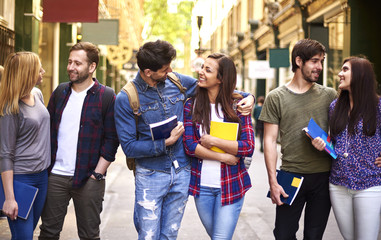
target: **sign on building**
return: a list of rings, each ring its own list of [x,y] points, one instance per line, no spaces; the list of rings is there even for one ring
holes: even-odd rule
[[[252,61],[254,60],[249,60],[249,64],[248,77],[252,79],[269,79],[274,78],[274,69],[270,68],[270,66],[269,61],[263,60],[258,60]]]
[[[288,67],[290,66],[289,48],[276,48],[272,49],[269,49],[269,51],[270,67],[273,68]]]
[[[99,23],[83,23],[82,26],[82,41],[92,42],[93,44],[112,45],[119,45],[119,20],[117,19],[99,19]]]

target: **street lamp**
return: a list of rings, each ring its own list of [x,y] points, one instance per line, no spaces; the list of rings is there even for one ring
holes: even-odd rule
[[[202,24],[203,16],[197,16],[197,21],[198,31],[199,29],[198,33],[199,37],[198,49],[195,49],[195,52],[199,58],[205,51],[205,49],[202,49],[201,46],[201,40],[200,31]]]

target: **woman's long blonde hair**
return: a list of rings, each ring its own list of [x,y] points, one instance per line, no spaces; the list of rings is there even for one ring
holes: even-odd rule
[[[29,95],[37,82],[39,76],[41,65],[40,60],[37,54],[32,52],[18,52],[16,53],[12,53],[7,56],[4,67],[4,72],[2,78],[0,90],[0,116],[4,116],[6,114],[19,114],[19,100],[24,97]]]

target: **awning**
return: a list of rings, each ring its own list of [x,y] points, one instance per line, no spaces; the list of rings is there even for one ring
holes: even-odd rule
[[[98,22],[98,10],[99,0],[43,0],[43,22]]]

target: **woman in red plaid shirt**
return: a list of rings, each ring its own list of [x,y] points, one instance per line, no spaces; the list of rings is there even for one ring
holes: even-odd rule
[[[189,194],[194,196],[197,210],[201,220],[209,236],[213,239],[231,239],[233,235],[242,207],[245,193],[251,188],[251,182],[243,161],[244,157],[252,155],[254,150],[254,134],[250,115],[244,116],[236,111],[236,105],[243,96],[233,92],[236,85],[236,69],[233,61],[226,55],[216,53],[208,56],[199,73],[199,80],[195,97],[188,100],[184,107],[184,121],[185,131],[183,140],[186,152],[192,159],[191,179],[189,190]],[[210,121],[225,122],[234,122],[239,123],[238,140],[234,141],[221,139],[210,135]],[[210,150],[213,146],[222,149],[224,153],[217,152]]]

